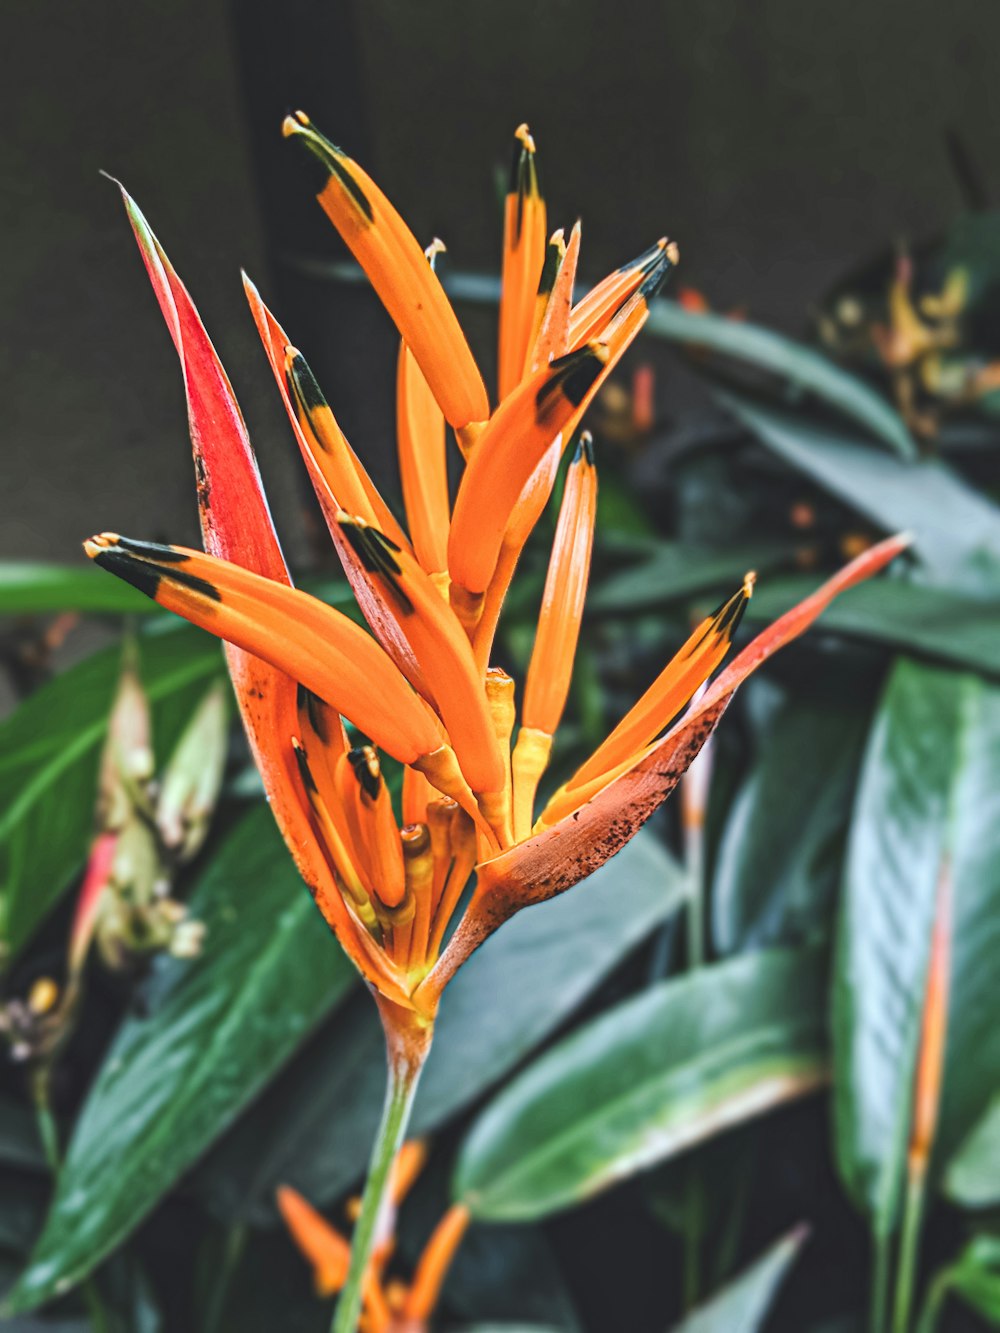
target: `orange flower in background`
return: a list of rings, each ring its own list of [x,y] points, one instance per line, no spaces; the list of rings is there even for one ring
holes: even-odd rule
[[[491,414],[479,370],[433,267],[440,242],[425,253],[387,199],[361,168],[297,114],[285,122],[285,134],[302,143],[324,171],[318,199],[368,275],[401,332],[397,408],[406,523],[397,520],[352,450],[307,365],[247,279],[247,296],[331,535],[371,631],[291,585],[235,398],[189,298],[132,199],[124,200],[184,368],[207,554],[102,534],[85,543],[88,555],[165,606],[226,640],[238,698],[276,817],[323,914],[372,987],[384,1000],[430,1019],[447,978],[482,938],[521,906],[566,889],[613,854],[670,791],[744,677],[780,645],[806,628],[838,591],[884,565],[904,544],[899,538],[876,547],[759,639],[665,738],[663,732],[722,661],[752,589],[752,578],[694,633],[612,734],[540,811],[535,800],[569,688],[593,541],[597,480],[589,437],[577,446],[569,468],[519,720],[512,679],[489,663],[499,612],[518,556],[551,494],[560,459],[596,392],[646,321],[649,299],[678,258],[665,239],[570,304],[581,232],[548,242],[532,139],[525,125],[516,131],[514,180],[506,203],[500,337],[503,398]],[[445,467],[446,423],[453,428],[466,461],[453,504]],[[380,753],[405,766],[401,827],[391,806]],[[443,946],[458,902],[476,866],[480,885],[450,944]],[[370,743],[349,740],[343,717]]]
[[[395,1224],[397,1212],[426,1161],[426,1148],[418,1140],[403,1143],[393,1167],[380,1234],[375,1245],[365,1286],[359,1326],[360,1333],[424,1333],[435,1309],[445,1278],[470,1221],[467,1207],[456,1204],[448,1208],[435,1227],[415,1267],[409,1285],[396,1278],[387,1278],[386,1271],[395,1251]],[[317,1296],[329,1296],[341,1291],[347,1278],[351,1252],[350,1242],[295,1190],[285,1185],[277,1191],[278,1206],[292,1239],[312,1266]],[[358,1211],[361,1200],[353,1199],[348,1206],[349,1214]]]

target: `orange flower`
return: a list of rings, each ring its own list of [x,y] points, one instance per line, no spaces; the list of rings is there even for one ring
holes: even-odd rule
[[[451,1205],[437,1224],[415,1267],[410,1285],[385,1277],[395,1249],[395,1216],[425,1162],[426,1154],[423,1144],[410,1140],[401,1146],[392,1171],[382,1232],[373,1251],[364,1286],[359,1333],[424,1333],[437,1303],[447,1273],[470,1220],[465,1205]],[[346,1282],[351,1254],[351,1243],[292,1188],[284,1185],[277,1190],[278,1207],[296,1245],[313,1267],[316,1294],[327,1297],[340,1291]],[[360,1200],[350,1200],[348,1214],[356,1214]]]
[[[401,333],[397,407],[405,516],[394,516],[349,444],[307,365],[248,280],[245,291],[332,539],[371,632],[292,585],[269,514],[245,427],[228,381],[187,293],[134,202],[124,195],[139,247],[183,365],[206,553],[103,533],[85,543],[88,555],[168,608],[224,639],[244,721],[278,824],[324,916],[388,1013],[430,1027],[444,984],[479,942],[518,909],[568,889],[615,853],[671,791],[714,727],[738,685],[775,650],[808,627],[838,592],[883,567],[906,543],[897,537],[871,549],[755,640],[686,713],[691,699],[723,661],[752,589],[753,576],[700,625],[608,738],[540,810],[535,798],[567,696],[587,583],[598,480],[589,436],[581,439],[569,468],[519,719],[511,678],[489,663],[500,609],[520,553],[551,493],[559,463],[593,397],[646,321],[649,300],[679,257],[665,238],[571,304],[581,229],[547,238],[533,141],[525,125],[515,133],[515,177],[506,206],[500,322],[501,400],[492,412],[473,356],[433,267],[440,242],[424,251],[390,203],[361,168],[297,113],[283,127],[322,167],[317,198],[366,272]],[[445,464],[445,422],[453,428],[466,464],[452,503]],[[402,828],[397,821],[384,777],[381,753],[404,766]],[[457,926],[454,913],[475,871],[476,889]],[[348,737],[344,719],[364,737]]]

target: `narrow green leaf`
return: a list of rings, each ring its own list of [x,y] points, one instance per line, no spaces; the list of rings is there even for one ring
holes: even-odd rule
[[[777,1294],[799,1252],[807,1234],[807,1228],[797,1229],[780,1240],[711,1299],[691,1312],[675,1329],[673,1333],[759,1333]]]
[[[22,948],[84,862],[92,835],[98,766],[107,728],[108,714],[120,670],[121,652],[117,645],[98,653],[39,689],[0,726],[0,940],[11,955]],[[209,682],[224,674],[224,660],[216,641],[199,630],[170,624],[140,637],[141,676],[153,708],[157,756],[164,759]]]
[[[826,932],[839,880],[841,856],[850,816],[851,800],[867,729],[869,708],[859,705],[849,683],[845,686],[841,667],[836,685],[820,692],[800,690],[767,714],[757,741],[756,756],[729,809],[716,854],[711,899],[716,948],[725,953],[766,945],[798,943]]]
[[[80,566],[35,562],[0,561],[0,615],[46,614],[67,611],[97,614],[163,614],[153,601],[122,581],[109,578],[81,556]]]
[[[944,1191],[953,1202],[969,1208],[982,1208],[1000,1204],[1000,1093],[998,1093],[961,1143],[947,1166],[942,1183]]]
[[[536,1060],[492,1101],[474,1125],[459,1157],[453,1189],[479,1219],[530,1220],[569,1206],[770,1107],[816,1089],[826,1077],[822,1006],[822,961],[814,950],[746,955],[658,985],[602,1014]]]
[[[752,569],[762,573],[791,562],[793,552],[787,543],[763,542],[746,543],[732,547],[695,547],[688,543],[661,541],[654,552],[643,562],[609,576],[594,588],[587,599],[587,613],[619,615],[659,607],[680,599],[726,587],[738,588],[746,572]]]
[[[1000,509],[981,493],[973,490],[948,466],[935,458],[907,461],[865,446],[831,428],[798,415],[762,405],[727,391],[720,396],[723,402],[763,444],[887,532],[906,531],[913,533],[915,548],[927,561],[927,578],[972,592],[995,591],[1000,575]]]
[[[903,420],[891,405],[865,382],[839,367],[822,353],[776,332],[742,320],[737,321],[716,315],[689,312],[675,302],[661,299],[653,303],[646,327],[646,333],[690,346],[704,348],[748,363],[778,376],[800,389],[814,393],[826,403],[864,427],[906,460],[916,457],[916,448]]]
[[[996,1326],[1000,1325],[1000,1237],[989,1234],[979,1234],[969,1242],[947,1276],[947,1286],[975,1310]]]
[[[124,1239],[276,1073],[315,1026],[345,995],[356,975],[318,915],[264,806],[246,815],[202,876],[191,903],[192,914],[208,925],[203,955],[191,962],[160,957],[148,991],[148,1014],[128,1018],[112,1044],[78,1121],[45,1228],[30,1263],[9,1300],[14,1311],[29,1310],[80,1281]]]
[[[870,581],[845,592],[824,613],[820,628],[948,664],[971,668],[989,676],[1000,676],[1000,617],[996,613],[996,598],[965,595],[957,591],[917,584],[896,577]],[[747,609],[748,620],[771,622],[816,587],[815,577],[784,577],[762,580]]]
[[[837,1153],[842,1176],[857,1202],[870,1212],[881,1235],[895,1225],[912,1104],[914,1062],[922,1014],[938,875],[947,856],[952,880],[951,963],[945,1077],[936,1149],[944,1161],[983,1112],[1000,1079],[1000,1031],[995,1022],[995,957],[1000,938],[1000,753],[1000,690],[977,677],[924,667],[902,659],[892,673],[873,726],[857,796],[846,867],[834,999]]]
[[[423,1077],[414,1113],[413,1133],[424,1133],[438,1126],[492,1086],[568,1017],[631,949],[685,900],[686,886],[682,873],[651,832],[642,832],[603,868],[574,891],[518,915],[486,943],[459,972],[444,996],[432,1053]],[[277,1087],[254,1108],[203,1167],[198,1184],[214,1209],[228,1218],[272,1219],[275,1187],[291,1183],[321,1205],[357,1183],[370,1148],[384,1089],[383,1039],[368,996],[360,996],[317,1039]]]

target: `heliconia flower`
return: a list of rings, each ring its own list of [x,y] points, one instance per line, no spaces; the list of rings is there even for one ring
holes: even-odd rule
[[[753,576],[698,627],[624,719],[540,810],[536,799],[569,689],[593,542],[598,483],[592,441],[584,434],[568,467],[532,658],[519,712],[512,679],[489,661],[502,602],[522,549],[551,495],[558,468],[590,402],[644,324],[651,296],[678,260],[677,247],[663,238],[572,304],[581,227],[547,236],[534,142],[526,125],[516,131],[514,180],[505,207],[500,338],[500,401],[491,412],[482,378],[434,267],[441,243],[424,250],[368,174],[296,112],[283,127],[319,168],[318,200],[360,263],[401,332],[396,407],[405,513],[393,515],[346,438],[305,360],[248,281],[245,292],[330,534],[370,629],[291,586],[242,418],[229,383],[189,297],[135,203],[123,195],[142,255],[181,360],[187,394],[205,552],[102,533],[85,543],[88,555],[160,603],[225,640],[237,698],[275,817],[320,909],[388,1013],[430,1026],[444,984],[476,945],[516,910],[569,888],[613,855],[667,796],[710,734],[739,684],[777,649],[807,628],[837,593],[884,567],[907,543],[898,536],[873,547],[751,643],[690,709],[689,702],[723,662],[753,587]],[[402,826],[388,794],[382,755],[404,766]],[[465,468],[452,498],[446,468],[446,422],[455,431]],[[453,919],[474,872],[477,886],[459,922]]]
[[[358,1333],[425,1333],[436,1306],[445,1279],[471,1218],[467,1208],[459,1203],[448,1208],[436,1225],[415,1266],[410,1284],[387,1278],[386,1271],[395,1251],[395,1220],[397,1210],[416,1179],[427,1157],[423,1144],[409,1140],[401,1146],[391,1174],[381,1233],[374,1249],[364,1286]],[[315,1290],[319,1296],[330,1296],[341,1290],[347,1278],[352,1243],[297,1191],[286,1185],[277,1190],[277,1204],[293,1241],[312,1266]],[[360,1200],[350,1200],[347,1212],[356,1216]]]

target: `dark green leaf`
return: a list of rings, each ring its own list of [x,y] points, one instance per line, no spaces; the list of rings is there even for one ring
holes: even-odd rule
[[[1000,1237],[983,1233],[973,1238],[965,1248],[954,1266],[947,1273],[947,1286],[959,1295],[975,1310],[995,1325],[1000,1324]]]
[[[1000,1093],[993,1098],[985,1111],[962,1142],[948,1164],[943,1181],[943,1187],[950,1200],[966,1207],[975,1208],[987,1207],[1000,1203]]]
[[[426,1132],[467,1106],[558,1027],[621,959],[684,900],[685,885],[681,872],[650,831],[638,835],[620,854],[576,890],[518,915],[489,940],[460,971],[443,998],[434,1047],[418,1093],[412,1132]],[[215,1209],[229,1217],[272,1217],[274,1190],[279,1183],[290,1183],[321,1204],[338,1196],[362,1175],[377,1121],[385,1081],[381,1031],[367,995],[361,997],[321,1035],[275,1091],[246,1117],[202,1171],[199,1183]]]
[[[779,1289],[798,1254],[807,1233],[805,1228],[798,1228],[773,1246],[710,1300],[694,1310],[675,1328],[675,1333],[756,1333],[762,1327]]]
[[[0,614],[43,614],[66,611],[89,613],[130,614],[162,613],[153,601],[126,583],[109,577],[82,557],[79,566],[21,562],[0,562]]]
[[[882,578],[859,585],[843,594],[824,612],[819,628],[950,664],[969,667],[991,676],[1000,676],[1000,623],[996,599],[969,596],[948,590],[916,584],[897,578]],[[817,577],[783,577],[777,580],[763,580],[749,605],[747,615],[752,620],[770,622],[816,588]]]
[[[1000,790],[995,779],[1000,767],[1000,690],[973,676],[932,669],[902,659],[892,673],[872,730],[856,802],[847,860],[834,998],[837,1153],[842,1174],[854,1198],[872,1214],[877,1230],[885,1235],[895,1222],[911,1112],[914,1063],[921,1022],[938,879],[946,859],[952,880],[951,955],[946,1070],[936,1147],[945,1160],[985,1108],[1000,1073],[1000,1030],[994,1020],[995,953],[1000,933]]]
[[[752,365],[781,377],[800,389],[807,390],[862,426],[904,458],[915,458],[915,446],[901,417],[882,397],[862,380],[843,370],[821,353],[773,331],[742,320],[733,320],[715,315],[689,312],[673,301],[660,300],[653,303],[646,330],[650,334],[690,346],[705,348]]]
[[[16,953],[30,937],[85,860],[93,828],[97,770],[121,662],[120,648],[114,646],[97,654],[45,685],[0,725],[0,936],[9,952]],[[195,629],[171,625],[140,637],[142,681],[153,706],[157,757],[164,758],[208,684],[224,672],[224,660],[216,640]]]
[[[329,933],[303,887],[266,807],[247,814],[203,875],[191,904],[192,914],[208,925],[204,953],[193,962],[160,957],[148,993],[149,1014],[127,1019],[113,1043],[77,1123],[47,1224],[28,1268],[11,1299],[17,1310],[28,1310],[79,1281],[136,1226],[279,1069],[316,1024],[342,998],[354,980],[354,970]]]
[[[826,1077],[822,1008],[822,962],[815,950],[750,954],[662,983],[602,1014],[535,1061],[491,1102],[476,1122],[459,1158],[453,1190],[479,1217],[495,1220],[530,1220],[572,1205],[623,1179],[767,1108],[817,1088]]]
[[[646,561],[605,578],[587,597],[587,614],[621,614],[654,608],[694,595],[726,588],[738,589],[746,572],[753,569],[760,573],[788,563],[792,552],[787,544],[768,542],[748,543],[730,548],[725,547],[699,548],[683,542],[663,542]]]
[[[859,704],[841,678],[835,687],[790,696],[768,716],[761,729],[756,758],[730,806],[716,855],[711,896],[715,944],[724,953],[765,945],[795,943],[824,933],[836,890],[855,781],[867,727],[868,710]]]
[[[764,406],[727,392],[722,401],[762,443],[887,532],[910,531],[935,583],[963,587],[972,592],[995,591],[1000,581],[1000,510],[985,497],[967,486],[946,464],[932,458],[909,462],[867,447],[846,436],[805,417]]]

